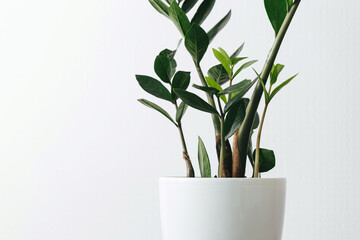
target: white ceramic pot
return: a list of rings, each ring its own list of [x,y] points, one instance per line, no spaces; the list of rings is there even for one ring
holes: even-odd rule
[[[163,240],[281,240],[285,205],[286,185],[286,179],[282,178],[271,179],[235,178],[182,178],[160,178],[159,182],[160,192],[160,203]]]

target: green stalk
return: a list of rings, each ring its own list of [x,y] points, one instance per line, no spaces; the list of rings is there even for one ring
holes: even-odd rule
[[[239,130],[239,133],[237,137],[237,142],[239,154],[240,167],[239,176],[232,176],[235,177],[245,177],[246,159],[246,155],[249,142],[250,136],[251,131],[257,109],[263,93],[263,89],[261,84],[259,80],[256,86],[250,101],[246,110],[246,115],[244,120]],[[282,25],[275,39],[274,45],[270,51],[260,76],[265,85],[279,50],[282,42],[285,36],[286,32],[297,9],[300,2],[300,0],[294,2],[286,16]]]
[[[259,161],[260,151],[260,143],[262,131],[264,121],[266,113],[268,107],[268,103],[266,103],[264,108],[261,120],[259,127],[257,138],[256,149],[255,157],[254,168],[254,172],[253,177],[255,178],[259,178],[259,169],[260,165]]]
[[[224,165],[226,154],[226,143],[224,133],[224,114],[221,106],[220,99],[221,98],[217,98],[220,111],[220,117],[221,135],[221,141],[220,156],[219,163],[218,176],[221,177],[227,177],[226,174],[224,167]]]

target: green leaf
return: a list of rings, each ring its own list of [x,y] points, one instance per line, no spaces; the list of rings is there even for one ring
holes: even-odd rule
[[[264,0],[266,11],[269,19],[272,25],[276,35],[277,35],[285,18],[288,11],[288,1],[290,0]]]
[[[225,69],[229,76],[231,75],[231,71],[229,63],[228,64],[227,60],[226,56],[225,56],[219,51],[215,49],[213,49],[213,52],[218,61],[220,62]]]
[[[170,84],[170,80],[172,72],[172,67],[170,61],[165,55],[161,54],[157,56],[154,63],[154,68],[155,72],[162,81]]]
[[[138,101],[148,107],[153,109],[157,111],[167,118],[173,123],[177,126],[177,125],[168,113],[162,108],[156,104],[152,102],[145,99],[138,99]]]
[[[210,87],[198,86],[200,85],[193,84],[193,87],[197,89],[201,90],[207,93],[214,95],[218,93],[219,91],[218,89]]]
[[[149,0],[150,4],[160,13],[162,14],[168,18],[169,18],[169,8],[166,4],[161,1],[163,0]]]
[[[255,69],[253,68],[254,71],[257,75],[260,80],[261,86],[262,86],[265,97],[265,102],[268,103],[270,102],[270,96],[268,92],[262,79]]]
[[[181,102],[177,110],[176,115],[176,122],[178,122],[178,124],[181,120],[187,109],[188,105],[183,102]]]
[[[238,94],[231,98],[225,106],[224,111],[225,113],[229,111],[233,106],[235,104],[242,99],[242,98],[250,89],[257,80],[257,78],[248,84],[244,84],[243,88],[239,89]],[[225,88],[223,92],[226,90]],[[220,92],[219,94],[221,94]]]
[[[136,78],[140,86],[147,92],[156,97],[172,102],[171,94],[170,93],[166,87],[159,81],[151,77],[142,75],[136,75]]]
[[[231,64],[234,66],[239,62],[245,59],[247,59],[247,57],[235,57],[231,58]]]
[[[170,18],[174,23],[182,35],[185,36],[188,31],[189,30],[191,25],[189,20],[185,13],[184,12],[178,5],[174,0],[170,6],[169,10],[169,14]]]
[[[257,60],[254,60],[247,62],[242,65],[235,73],[233,76],[234,79],[242,70],[243,70],[250,66],[256,62],[257,62]]]
[[[201,138],[199,136],[198,139],[198,158],[201,177],[206,178],[210,178],[211,176],[211,170],[209,158],[204,144]]]
[[[226,116],[224,124],[224,129],[225,139],[227,139],[231,137],[238,130],[242,123],[245,117],[246,111],[246,107],[249,100],[243,98],[230,109]]]
[[[266,172],[270,170],[275,167],[275,155],[273,151],[271,150],[260,148],[259,155],[259,161],[260,165],[259,168],[259,172]],[[256,150],[254,150],[253,155],[254,160],[255,158]]]
[[[250,80],[244,80],[240,82],[224,89],[224,90],[219,93],[219,95],[223,95],[236,92],[240,91],[247,87],[247,86],[252,85],[252,81]]]
[[[287,10],[288,12],[293,4],[293,0],[288,0],[286,1],[287,5]]]
[[[282,83],[274,89],[271,93],[270,98],[270,102],[276,94],[285,86],[289,83],[290,83],[290,81],[294,79],[298,74],[297,74],[293,76],[287,80]]]
[[[175,101],[177,98],[177,96],[173,91],[174,88],[177,88],[185,90],[188,88],[190,81],[190,72],[178,71],[175,75],[173,79],[171,87],[172,89],[172,97]]]
[[[228,64],[231,65],[232,62],[229,56],[225,50],[219,47],[219,49],[223,56],[225,57]]]
[[[175,50],[164,49],[164,50],[160,52],[160,55],[165,55],[170,61],[173,60],[176,53],[182,41],[182,40],[181,38],[178,42],[177,46]]]
[[[218,83],[218,84],[222,85],[229,81],[229,75],[225,69],[222,65],[223,64],[218,64],[209,69],[208,74],[208,76]]]
[[[182,6],[182,10],[186,13],[188,13],[195,5],[198,1],[199,0],[185,0]]]
[[[257,128],[259,126],[260,122],[260,118],[258,113],[256,111],[255,117],[252,128],[253,130]]]
[[[202,99],[196,95],[192,93],[188,92],[184,90],[178,89],[174,89],[174,91],[178,96],[180,98],[188,105],[198,110],[210,113],[217,115],[219,115],[219,114],[215,108],[210,105]]]
[[[208,33],[207,32],[209,39],[210,44],[215,37],[226,25],[229,21],[231,17],[231,10],[230,10],[225,17],[220,20]]]
[[[204,0],[201,4],[197,10],[197,11],[191,21],[191,23],[199,25],[201,25],[203,22],[208,16],[212,10],[214,6],[215,2],[215,0]]]
[[[274,64],[271,70],[270,77],[270,85],[272,85],[276,83],[278,76],[283,69],[284,67],[284,65],[278,64],[275,65]]]
[[[205,31],[199,26],[195,24],[193,24],[190,29],[187,33],[185,37],[185,46],[188,51],[196,64],[199,64],[205,53],[207,49],[209,44],[209,40],[207,35]]]
[[[216,89],[220,92],[222,91],[222,87],[215,81],[209,77],[205,77],[207,83],[209,87],[215,88]],[[227,103],[227,100],[225,96],[223,95],[220,96],[220,97],[225,104]]]
[[[234,58],[238,56],[241,52],[243,48],[245,43],[243,43],[230,57],[230,58]]]
[[[167,3],[170,4],[175,0],[166,0]]]

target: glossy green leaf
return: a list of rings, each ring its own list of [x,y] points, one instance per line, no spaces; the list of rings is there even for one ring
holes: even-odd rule
[[[212,10],[214,6],[215,2],[215,0],[203,0],[203,1],[200,5],[191,21],[191,23],[199,25],[201,25],[203,22],[208,16]]]
[[[219,91],[218,89],[210,87],[198,86],[200,85],[193,84],[193,87],[197,89],[201,90],[207,93],[214,95],[218,93]]]
[[[243,48],[245,43],[243,43],[230,57],[230,58],[234,58],[238,56],[241,52]]]
[[[186,13],[188,13],[195,5],[198,1],[199,0],[185,0],[182,6],[182,10]]]
[[[250,66],[256,62],[258,61],[256,60],[251,60],[253,61],[249,61],[245,63],[237,70],[233,76],[233,78],[234,78],[242,71]]]
[[[266,11],[269,19],[272,25],[276,35],[279,31],[288,11],[288,1],[290,0],[264,0],[265,6]]]
[[[242,99],[235,105],[229,110],[226,116],[224,124],[224,129],[225,139],[227,139],[231,137],[239,128],[243,121],[245,117],[246,109],[247,104],[249,100],[247,99]]]
[[[199,136],[198,138],[198,159],[201,176],[201,177],[206,178],[210,178],[211,176],[211,170],[210,163],[207,151],[206,152],[206,148],[201,138]]]
[[[177,46],[175,50],[164,49],[164,50],[160,52],[160,55],[165,55],[170,61],[173,60],[176,53],[180,45],[181,45],[182,40],[181,38],[178,42]]]
[[[209,87],[215,88],[216,89],[220,92],[222,91],[222,87],[215,81],[209,77],[205,77],[207,83]],[[223,95],[220,96],[220,97],[225,104],[227,103],[227,100],[225,96]]]
[[[136,78],[140,86],[147,92],[156,97],[172,102],[171,94],[170,93],[166,87],[159,81],[151,77],[142,75],[136,75]]]
[[[199,110],[217,115],[219,115],[219,114],[215,108],[210,105],[202,99],[196,95],[190,92],[188,92],[184,90],[178,89],[174,89],[174,91],[178,96],[178,97],[182,99],[183,102],[192,107]]]
[[[225,50],[219,47],[219,49],[223,56],[225,57],[228,64],[231,65],[232,62],[229,56]]]
[[[185,36],[188,31],[189,30],[191,25],[189,20],[185,13],[184,12],[178,5],[175,1],[170,5],[169,12],[169,14],[170,18],[174,23],[182,35]]]
[[[172,72],[172,67],[170,61],[165,55],[161,54],[157,56],[154,63],[154,68],[155,72],[157,75],[163,82],[168,83],[170,84],[170,80]]]
[[[185,37],[185,46],[188,51],[196,64],[199,64],[205,53],[207,49],[209,44],[209,40],[207,35],[205,31],[199,26],[195,24],[193,24],[190,29],[187,33]]]
[[[222,65],[223,64],[218,64],[209,69],[208,74],[208,76],[218,83],[220,85],[222,85],[229,81],[229,75],[225,69]]]
[[[273,66],[270,73],[270,84],[272,85],[276,83],[278,76],[283,69],[284,67],[284,65],[278,64],[274,65]]]
[[[177,110],[176,115],[176,122],[178,122],[178,124],[181,120],[187,109],[188,105],[183,102],[181,102]]]
[[[240,82],[224,89],[224,90],[219,93],[219,95],[223,95],[236,92],[240,91],[246,88],[247,86],[252,85],[252,81],[250,80],[244,80]]]
[[[185,90],[188,88],[190,81],[190,72],[178,71],[175,75],[172,82],[172,97],[175,101],[177,98],[177,96],[173,91],[174,88],[177,88]]]
[[[162,14],[168,18],[169,18],[169,7],[161,0],[149,0],[150,4],[160,13]]]
[[[138,101],[148,107],[153,109],[157,111],[167,118],[173,123],[177,126],[177,125],[168,113],[162,108],[156,104],[152,102],[145,99],[138,99]]]
[[[242,99],[242,98],[250,89],[257,80],[257,78],[250,83],[244,84],[243,88],[242,88],[238,90],[238,94],[231,98],[225,106],[224,111],[225,113],[229,111],[233,106],[235,104]],[[226,90],[225,88],[223,92]]]
[[[231,64],[234,66],[241,61],[245,59],[247,59],[247,57],[235,57],[231,58]]]
[[[275,155],[273,151],[271,150],[260,148],[259,161],[260,165],[259,168],[259,172],[266,172],[270,170],[275,167]],[[255,155],[256,151],[255,149],[253,153],[253,157],[255,160]]]
[[[256,111],[255,117],[252,128],[253,130],[257,128],[259,126],[260,122],[260,118],[258,113]]]
[[[227,56],[225,56],[219,51],[215,49],[213,49],[213,51],[214,55],[217,59],[222,65],[225,69],[229,76],[231,75],[231,69],[226,57]]]
[[[282,83],[278,86],[272,91],[270,96],[270,100],[272,100],[275,95],[285,86],[293,80],[298,74],[297,74],[293,76]]]
[[[210,44],[212,41],[216,36],[226,25],[229,21],[231,17],[231,9],[226,15],[226,16],[221,19],[208,33],[207,32],[209,39]]]

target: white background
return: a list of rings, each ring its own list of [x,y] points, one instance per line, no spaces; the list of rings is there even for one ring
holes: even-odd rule
[[[135,99],[145,97],[152,100],[137,84],[134,73],[154,75],[152,68],[155,56],[164,48],[174,48],[180,36],[174,25],[153,9],[147,1],[77,0],[50,1],[46,0],[24,0],[8,1],[2,0],[0,4],[0,240],[73,240],[86,239],[161,240],[157,182],[159,176],[185,175],[177,131],[165,118],[138,103]],[[307,1],[303,0],[291,25],[276,62],[286,64],[281,80],[299,72],[299,76],[279,94],[270,107],[264,127],[262,146],[274,149],[277,157],[277,168],[263,177],[286,177],[288,181],[287,208],[283,240],[321,240],[358,239],[360,234],[359,178],[360,132],[359,122],[360,116],[360,48],[360,2],[355,0],[341,1],[329,0]],[[273,31],[267,19],[262,1],[244,0],[221,0],[216,4],[213,12],[203,27],[208,30],[231,8],[234,16],[210,47],[222,47],[231,52],[246,41],[243,55],[259,60],[255,67],[260,71],[274,37]],[[196,153],[198,134],[204,139],[216,172],[213,133],[210,116],[190,109],[184,119],[185,132],[191,155],[197,172]],[[177,56],[179,69],[192,71],[192,82],[199,83],[190,58],[182,45]],[[205,70],[217,62],[209,52],[202,64]],[[242,77],[253,78],[253,73],[247,70]]]

